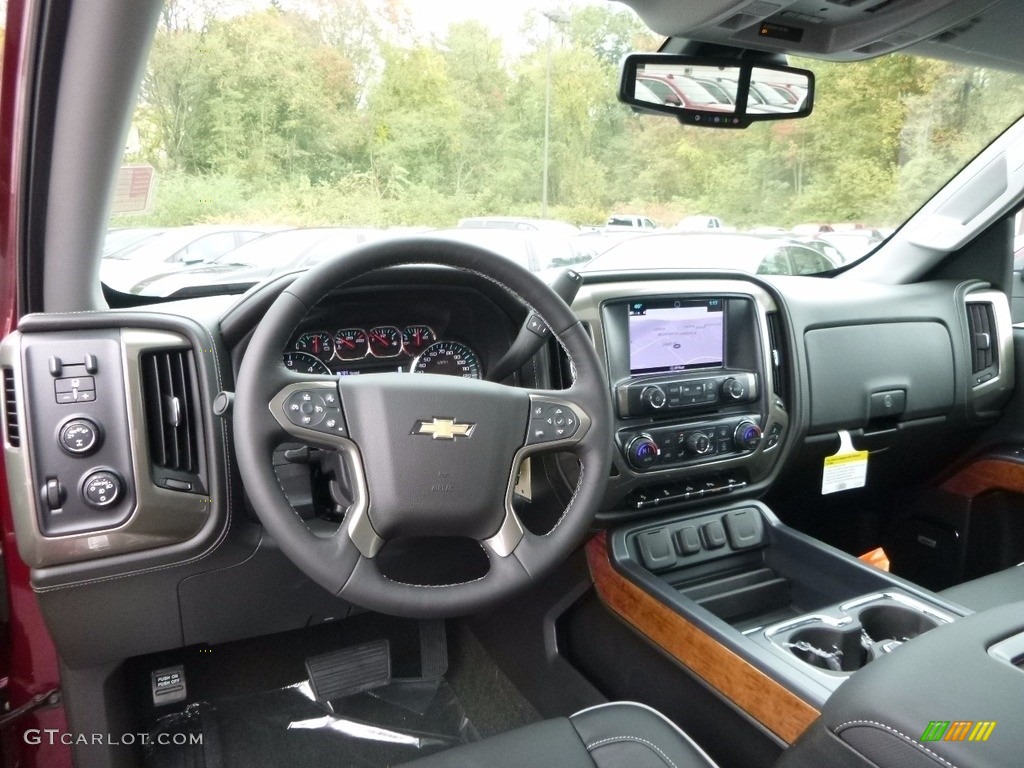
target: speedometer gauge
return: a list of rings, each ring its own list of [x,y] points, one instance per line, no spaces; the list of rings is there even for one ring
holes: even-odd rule
[[[322,360],[326,360],[330,359],[334,351],[334,346],[331,334],[321,331],[303,333],[297,340],[295,344],[295,349],[301,352],[310,354]]]
[[[283,359],[285,366],[290,370],[301,373],[331,375],[331,371],[326,364],[315,356],[306,352],[293,351],[284,353]]]
[[[428,346],[415,361],[411,370],[416,373],[429,373],[458,376],[474,379],[482,379],[482,368],[477,354],[468,346],[458,342],[448,341],[441,341]]]

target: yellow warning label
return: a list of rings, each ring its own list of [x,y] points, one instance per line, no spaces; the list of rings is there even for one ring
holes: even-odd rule
[[[866,462],[869,454],[869,451],[856,451],[858,452],[830,456],[825,458],[825,466],[828,467],[861,462]]]

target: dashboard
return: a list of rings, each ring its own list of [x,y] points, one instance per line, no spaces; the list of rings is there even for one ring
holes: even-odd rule
[[[410,287],[390,287],[386,290],[358,290],[341,294],[313,310],[293,336],[282,360],[289,369],[304,373],[345,376],[388,372],[441,374],[476,379],[484,378],[509,345],[514,326],[506,313],[487,297],[470,289],[447,287],[416,288]]]
[[[26,317],[0,348],[5,395],[5,459],[10,475],[18,543],[64,658],[77,665],[136,655],[177,643],[216,642],[310,624],[338,613],[337,601],[296,571],[249,513],[232,456],[230,414],[214,415],[219,393],[229,392],[252,333],[287,283],[285,279],[239,297],[206,297],[150,309]],[[613,458],[598,519],[603,523],[684,510],[731,498],[757,498],[783,486],[818,494],[823,458],[836,453],[840,429],[872,451],[871,478],[888,470],[905,475],[919,455],[921,468],[942,466],[928,451],[964,449],[971,423],[990,423],[1014,387],[1014,352],[1006,297],[978,282],[939,281],[881,288],[848,281],[679,274],[589,276],[572,304],[603,362],[613,409]],[[517,300],[478,275],[423,265],[369,275],[311,307],[280,352],[293,368],[340,376],[416,371],[485,378],[510,349],[530,313]],[[556,452],[532,456],[533,505],[550,500],[556,522],[574,488],[575,455]],[[571,367],[553,340],[504,383],[557,389],[571,384]],[[116,644],[80,627],[129,627]],[[315,475],[300,451],[286,469]],[[972,353],[971,340],[989,339],[986,355]],[[260,593],[258,612],[238,594]]]

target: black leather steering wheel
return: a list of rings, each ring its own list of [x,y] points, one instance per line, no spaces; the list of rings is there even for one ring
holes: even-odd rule
[[[487,607],[533,582],[567,556],[585,533],[601,501],[611,457],[611,405],[607,384],[591,339],[570,308],[538,278],[508,259],[466,243],[428,238],[375,242],[323,263],[297,278],[275,301],[254,332],[239,370],[234,407],[234,445],[245,489],[261,521],[287,557],[322,587],[351,603],[382,612],[413,617],[436,617],[466,614]],[[284,368],[282,354],[299,323],[327,293],[373,270],[409,264],[435,264],[469,271],[503,286],[543,319],[567,352],[575,380],[566,390],[527,389],[445,375],[389,373],[349,377],[301,375]],[[342,453],[349,470],[354,499],[342,525],[332,534],[314,533],[291,507],[273,469],[272,454],[278,444],[295,440]],[[375,557],[389,539],[411,536],[462,536],[478,540],[487,555],[490,569],[480,579],[446,586],[414,586],[386,578]],[[525,457],[548,449],[574,452],[582,463],[578,485],[558,524],[546,535],[535,535],[522,526],[510,503],[518,467]]]

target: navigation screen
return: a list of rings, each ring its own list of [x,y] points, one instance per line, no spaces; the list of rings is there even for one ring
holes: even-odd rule
[[[661,372],[721,366],[723,362],[724,336],[724,299],[710,299],[698,301],[674,300],[654,300],[646,302],[631,302],[629,306],[630,372],[634,374]]]

